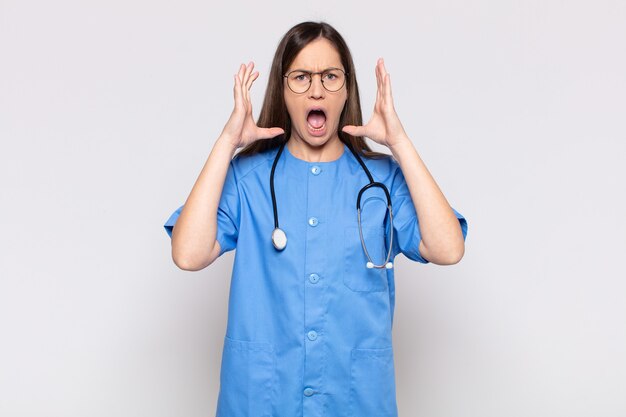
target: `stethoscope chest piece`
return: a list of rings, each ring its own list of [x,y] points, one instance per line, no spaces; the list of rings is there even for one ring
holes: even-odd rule
[[[283,250],[286,246],[287,242],[287,238],[285,232],[281,229],[277,227],[273,230],[272,235],[272,242],[274,246],[277,250]]]

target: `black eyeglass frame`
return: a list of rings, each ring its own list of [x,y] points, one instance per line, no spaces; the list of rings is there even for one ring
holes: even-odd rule
[[[297,69],[292,71],[282,76],[287,79],[287,84],[289,89],[296,94],[303,94],[307,92],[310,88],[312,84],[313,75],[320,74],[322,86],[328,91],[331,92],[336,92],[340,90],[346,84],[348,73],[340,68],[332,67],[324,70],[320,72],[314,72]],[[300,72],[305,73],[309,75],[309,85],[305,91],[299,92],[294,91],[290,86],[288,76],[294,72]],[[330,90],[324,85],[323,74],[332,70],[337,70],[341,71],[344,75],[344,81],[342,85],[338,89],[334,90]]]

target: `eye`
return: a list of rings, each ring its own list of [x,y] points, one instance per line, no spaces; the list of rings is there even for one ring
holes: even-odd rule
[[[327,75],[326,73],[326,78],[330,79],[331,80],[336,79],[337,77],[336,75],[332,73],[328,73]]]
[[[295,80],[300,81],[304,81],[306,76],[307,75],[301,74],[295,76]]]

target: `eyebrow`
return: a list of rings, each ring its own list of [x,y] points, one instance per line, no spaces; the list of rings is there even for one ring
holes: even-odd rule
[[[294,71],[311,72],[315,72],[309,70],[303,69],[297,68],[299,69],[295,69],[288,71],[290,72]],[[338,69],[344,71],[346,71],[341,69],[343,68],[335,67],[329,67],[321,71],[322,72],[333,69]]]

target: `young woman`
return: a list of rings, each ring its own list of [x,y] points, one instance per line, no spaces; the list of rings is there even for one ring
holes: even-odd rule
[[[172,257],[177,266],[186,270],[202,270],[225,252],[236,249],[230,292],[227,328],[223,346],[217,416],[240,417],[263,416],[397,416],[393,351],[391,338],[395,297],[393,258],[400,253],[421,263],[454,264],[462,258],[468,223],[447,201],[424,165],[394,110],[390,79],[381,58],[376,64],[377,96],[372,118],[363,126],[356,76],[351,54],[342,36],[327,23],[304,22],[291,28],[282,38],[273,60],[266,93],[258,123],[252,119],[250,88],[259,75],[252,62],[241,66],[234,78],[234,109],[184,205],[178,208],[164,225],[172,240]],[[372,152],[363,137],[388,147],[392,155]]]

